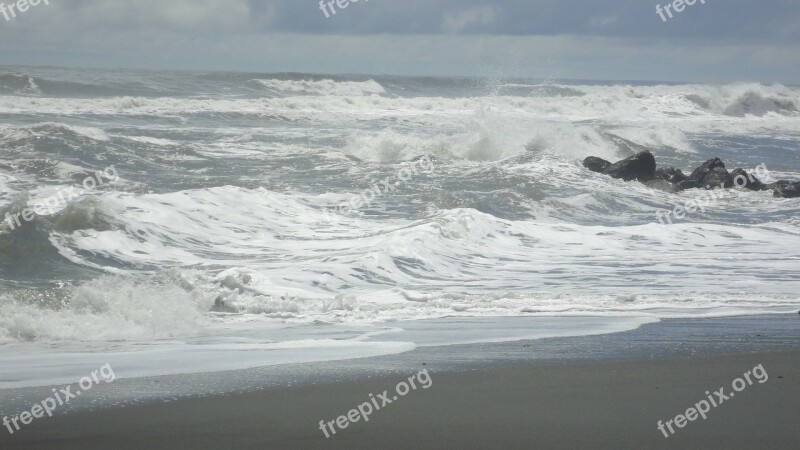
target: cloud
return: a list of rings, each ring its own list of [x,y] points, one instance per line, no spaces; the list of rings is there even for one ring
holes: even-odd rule
[[[547,0],[419,0],[358,2],[326,19],[315,0],[63,0],[44,8],[33,9],[9,23],[0,23],[0,52],[3,64],[86,65],[90,66],[278,71],[348,72],[441,75],[498,73],[533,77],[677,81],[754,80],[800,82],[800,3],[796,0],[729,0],[697,4],[664,24],[655,11],[655,3],[632,0],[573,0],[558,2]]]
[[[385,34],[471,34],[541,36],[568,35],[676,39],[713,39],[731,41],[800,42],[800,3],[796,0],[732,0],[708,2],[688,9],[667,23],[662,22],[655,9],[655,4],[638,0],[573,0],[558,2],[550,0],[419,0],[358,2],[326,19],[315,0],[65,0],[52,3],[48,9],[29,12],[10,27],[20,29],[24,23],[33,24],[38,20],[49,25],[59,24],[48,31],[68,29],[77,24],[89,31],[98,29],[198,33],[221,31],[255,34],[282,32],[305,34],[350,34],[354,35]]]
[[[496,18],[494,10],[488,6],[481,6],[459,11],[452,11],[445,13],[442,25],[442,29],[449,33],[458,33],[471,26],[478,25],[488,25],[494,23]]]
[[[23,19],[30,20],[31,25],[52,26],[57,23],[56,29],[60,32],[77,29],[89,31],[98,30],[124,31],[133,29],[145,31],[154,30],[184,32],[193,30],[207,32],[211,30],[228,30],[246,25],[249,19],[250,9],[248,0],[141,0],[129,1],[107,0],[77,0],[69,2],[52,2],[47,11],[39,11]]]
[[[611,15],[603,15],[599,16],[594,16],[589,18],[589,25],[593,28],[606,28],[612,25],[616,24],[618,17]]]

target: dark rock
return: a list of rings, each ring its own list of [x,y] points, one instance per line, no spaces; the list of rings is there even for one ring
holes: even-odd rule
[[[611,164],[610,162],[598,157],[590,156],[583,160],[583,166],[591,171],[601,173],[608,168]]]
[[[702,165],[694,170],[689,177],[689,179],[696,181],[702,184],[702,180],[713,170],[718,167],[724,169],[725,169],[725,165],[719,158],[715,158],[707,161]]]
[[[665,166],[667,167],[658,168],[655,174],[656,178],[660,178],[669,182],[675,184],[679,183],[688,179],[688,178],[680,169],[676,169],[671,166]]]
[[[728,188],[733,187],[733,179],[726,169],[723,167],[715,167],[702,179],[701,184],[705,189],[713,189],[721,187]]]
[[[765,187],[766,190],[772,190],[780,188],[778,187],[786,186],[791,184],[793,183],[787,180],[781,180],[774,183],[767,184]]]
[[[603,172],[611,177],[628,181],[636,179],[640,181],[647,181],[655,178],[656,164],[654,156],[648,151],[644,151],[635,155],[617,162],[606,168]]]
[[[750,190],[756,190],[758,191],[766,189],[766,185],[759,180],[754,174],[749,174],[744,170],[740,168],[737,168],[730,173],[734,186]]]
[[[800,197],[800,182],[795,182],[787,184],[779,185],[774,191],[773,196],[781,198],[796,198]]]
[[[689,179],[691,180],[686,180],[678,183],[676,186],[677,190],[681,190],[680,191],[684,190],[700,188],[701,184],[699,182]]]
[[[668,192],[677,192],[678,190],[676,186],[666,180],[656,178],[642,183],[649,187],[649,188],[663,191]]]

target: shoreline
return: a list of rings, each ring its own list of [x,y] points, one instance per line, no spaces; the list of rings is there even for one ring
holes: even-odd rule
[[[616,334],[484,344],[420,348],[402,354],[316,364],[303,364],[217,373],[124,380],[101,386],[81,401],[105,407],[79,408],[49,419],[38,419],[11,437],[5,430],[0,435],[1,448],[172,448],[192,445],[199,448],[359,448],[380,446],[392,448],[492,447],[547,446],[604,446],[622,448],[641,446],[704,445],[786,444],[800,442],[800,435],[792,420],[800,414],[800,335],[797,331],[800,315],[667,320]],[[669,420],[705,398],[704,392],[726,385],[760,363],[769,375],[769,381],[749,387],[736,400],[713,410],[704,421],[692,423],[667,440],[656,428],[656,420]],[[421,370],[428,370],[433,381],[430,389],[412,391],[400,401],[326,440],[318,421],[334,419],[365,401],[370,393],[380,393]],[[5,410],[13,398],[22,406],[49,388],[0,390]]]

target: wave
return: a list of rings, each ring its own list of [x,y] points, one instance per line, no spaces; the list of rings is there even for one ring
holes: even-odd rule
[[[589,126],[566,123],[549,123],[539,120],[529,119],[524,123],[494,117],[490,114],[477,114],[473,120],[465,120],[461,129],[456,128],[452,133],[441,133],[425,136],[402,133],[389,129],[373,132],[356,132],[346,137],[346,144],[340,151],[361,160],[384,163],[394,163],[412,160],[421,155],[429,155],[441,161],[452,162],[462,161],[483,162],[496,162],[523,155],[550,155],[565,159],[582,159],[589,153],[610,160],[620,159],[626,149],[615,141],[616,136]],[[666,144],[679,145],[688,152],[692,147],[681,133],[674,131],[656,136],[652,133],[642,133],[638,130],[629,130],[628,135],[635,139],[643,139],[642,145],[651,145],[653,149]]]
[[[279,97],[309,95],[316,96],[366,96],[386,93],[386,89],[374,79],[350,79],[332,76],[328,77],[306,74],[274,74],[274,77],[265,78],[263,74],[198,74],[187,78],[178,75],[156,76],[146,73],[127,74],[123,73],[106,74],[96,77],[76,74],[66,69],[56,73],[51,73],[46,77],[24,73],[0,73],[0,95],[14,95],[26,97],[89,98],[130,97],[156,98],[161,97],[195,98],[200,91],[204,97],[214,98],[275,96]]]
[[[48,96],[59,97],[86,97],[105,96],[130,94],[134,91],[102,84],[97,84],[60,80],[54,80],[23,74],[0,74],[0,94],[7,95],[16,95],[28,97],[44,97]]]
[[[253,81],[265,88],[276,93],[289,94],[317,95],[322,96],[361,96],[386,93],[386,89],[374,80],[362,81],[335,81],[330,79],[314,80],[290,80],[268,79],[258,79]]]
[[[473,191],[453,190],[420,198],[422,215],[375,219],[360,213],[332,218],[325,210],[350,195],[285,193],[228,186],[160,194],[105,193],[101,197],[76,201],[51,217],[41,217],[11,235],[0,230],[0,265],[10,273],[47,262],[119,274],[43,291],[19,289],[0,295],[0,342],[79,340],[143,340],[196,334],[213,320],[207,313],[248,314],[301,323],[319,321],[352,323],[440,317],[450,315],[596,314],[671,317],[743,314],[796,310],[800,299],[785,292],[800,289],[789,250],[800,234],[796,222],[758,221],[792,205],[765,202],[766,193],[738,192],[721,211],[734,207],[747,217],[728,225],[711,213],[666,229],[654,222],[653,210],[671,206],[673,195],[589,173],[570,159],[542,151],[527,153],[487,167],[461,165],[437,167],[437,177],[455,173],[474,190],[491,178],[493,189],[492,208],[500,208],[506,193],[515,210],[527,207],[528,217],[517,220],[483,210],[480,204],[464,207]],[[417,194],[430,191],[430,179],[420,178],[403,187]],[[739,257],[731,251],[749,246],[759,250]],[[392,201],[388,196],[370,207],[379,210]]]
[[[0,97],[0,112],[14,122],[0,126],[0,213],[17,212],[85,173],[115,164],[126,179],[12,230],[0,225],[0,342],[145,340],[196,335],[211,324],[245,322],[254,316],[292,323],[357,323],[461,315],[591,314],[614,316],[699,316],[797,310],[800,285],[796,275],[799,202],[772,198],[770,192],[730,191],[730,196],[669,227],[658,225],[654,212],[690,201],[696,192],[671,193],[589,172],[579,162],[589,154],[615,160],[647,148],[663,163],[687,169],[714,155],[748,169],[763,161],[780,177],[794,178],[800,90],[779,85],[592,85],[488,82],[396,77],[346,77],[293,74],[126,74],[31,70],[28,75],[6,76]],[[346,215],[330,212],[424,155],[434,161],[434,173],[419,173],[395,190]]]
[[[49,122],[44,122],[25,126],[0,125],[0,146],[3,150],[0,154],[0,179],[8,177],[6,192],[18,195],[23,191],[29,190],[36,195],[46,195],[52,187],[48,183],[58,183],[71,185],[77,182],[81,182],[95,171],[107,167],[109,158],[116,158],[125,151],[111,142],[112,137],[100,128]]]
[[[734,102],[725,108],[724,114],[735,116],[743,116],[749,114],[759,116],[763,116],[771,112],[786,114],[798,112],[798,107],[794,100],[783,98],[765,97],[758,93],[751,91],[741,96]]]
[[[249,285],[261,286],[256,272],[242,267],[221,272],[215,285],[202,280],[192,271],[172,269],[139,279],[115,276],[103,276],[78,285],[41,290],[18,289],[0,295],[0,344],[32,342],[137,342],[170,339],[193,338],[211,330],[230,329],[238,324],[261,320],[259,344],[285,340],[284,333],[274,333],[281,327],[317,324],[363,326],[367,323],[391,324],[401,320],[417,320],[450,317],[515,317],[536,316],[555,317],[602,317],[609,322],[631,319],[650,321],[666,318],[722,317],[750,314],[793,313],[800,307],[800,297],[789,295],[698,293],[604,295],[527,293],[508,291],[481,295],[433,294],[416,291],[403,291],[394,295],[334,295],[311,297],[261,294],[246,290]],[[467,342],[481,334],[465,332]],[[573,335],[579,330],[569,330],[562,335]],[[321,276],[317,284],[324,285],[326,279]],[[317,334],[312,330],[305,330],[309,337]]]
[[[182,278],[172,272],[165,272],[148,280],[140,281],[115,277],[101,277],[76,287],[53,288],[43,292],[23,289],[10,293],[0,294],[0,343],[35,341],[96,341],[137,340],[176,337],[195,333],[208,319],[205,314],[210,310],[214,300],[213,296],[196,291],[186,282],[181,283]]]
[[[109,135],[100,128],[83,126],[79,126],[53,122],[43,122],[30,126],[14,126],[0,125],[0,141],[12,141],[32,138],[36,139],[47,138],[55,138],[59,136],[64,136],[69,139],[77,139],[86,138],[96,141],[109,141]]]
[[[9,93],[15,95],[41,95],[42,92],[35,78],[25,74],[18,75],[16,74],[0,74],[0,93],[4,94]]]
[[[29,101],[30,97],[42,97],[43,113],[48,103],[61,103],[62,109],[55,114],[91,113],[90,104],[95,101],[99,113],[108,108],[119,112],[139,110],[146,113],[160,109],[167,114],[217,111],[221,113],[252,112],[254,108],[263,109],[283,106],[293,110],[325,109],[326,97],[334,107],[395,109],[427,103],[436,111],[458,108],[458,103],[470,100],[547,115],[582,118],[669,118],[714,115],[733,117],[776,115],[794,117],[800,112],[800,89],[777,84],[738,83],[722,85],[658,85],[543,83],[502,80],[465,80],[412,77],[345,77],[293,73],[271,74],[248,74],[220,73],[191,75],[134,73],[97,74],[93,77],[63,69],[41,76],[39,72],[0,74],[0,96],[19,105],[8,112],[21,111],[36,112],[35,104]],[[345,97],[353,100],[350,105],[340,105]],[[71,111],[67,107],[71,99],[76,108]],[[377,95],[383,100],[370,103]],[[293,99],[297,102],[280,102]]]
[[[425,279],[424,290],[465,294],[486,294],[509,290],[529,291],[533,286],[581,286],[581,291],[603,294],[628,290],[640,293],[642,285],[653,285],[648,275],[652,269],[663,273],[653,291],[682,292],[693,278],[706,288],[738,292],[744,281],[756,283],[780,279],[784,288],[798,282],[791,273],[789,261],[775,260],[771,256],[791,247],[798,234],[795,225],[780,223],[738,225],[687,223],[666,230],[653,219],[654,203],[671,204],[670,194],[623,186],[597,178],[594,182],[611,184],[612,194],[587,195],[585,183],[575,198],[550,199],[542,189],[532,212],[539,220],[507,220],[471,209],[458,208],[446,210],[430,205],[437,213],[421,219],[374,220],[359,214],[342,216],[331,222],[321,197],[228,187],[143,196],[112,194],[103,197],[105,209],[126,227],[90,233],[55,233],[50,240],[75,263],[90,265],[113,262],[120,267],[168,268],[180,261],[182,265],[212,268],[245,267],[252,271],[253,289],[265,295],[294,295],[317,297],[327,291],[311,282],[317,277],[331,273],[330,290],[340,292],[384,292],[392,298],[401,294],[392,287],[417,285],[416,280]],[[727,255],[731,245],[741,246],[743,241],[758,243],[762,255],[749,255],[747,259],[731,261],[727,268],[730,275],[717,274],[717,267],[700,264]],[[568,219],[605,214],[609,219],[624,213],[612,226],[584,225]],[[665,261],[651,251],[654,246],[679,253],[692,248],[685,261]],[[558,269],[581,261],[594,267],[581,281],[575,281],[571,271]],[[554,192],[566,190],[567,174],[545,180]],[[742,193],[738,203],[751,202],[753,208],[764,207],[756,194]],[[700,266],[690,276],[676,269],[692,262]],[[604,287],[603,276],[619,280],[612,289]],[[531,171],[552,172],[554,166],[538,169],[531,165]],[[568,165],[562,170],[581,171]],[[173,218],[167,222],[157,219],[166,216]]]
[[[32,102],[22,97],[12,95],[0,96],[0,112],[9,114],[138,115],[165,117],[198,114],[218,114],[295,119],[300,118],[325,122],[337,120],[337,115],[344,115],[346,119],[379,118],[387,111],[400,111],[417,120],[431,116],[452,117],[483,110],[506,114],[557,120],[590,120],[607,122],[680,120],[695,121],[701,118],[727,117],[733,119],[747,115],[763,116],[770,114],[796,119],[800,102],[800,89],[779,86],[735,85],[722,87],[699,85],[673,86],[581,86],[584,95],[481,96],[456,98],[438,97],[408,97],[386,96],[384,88],[372,80],[364,82],[259,80],[285,96],[274,98],[195,98],[124,96],[107,98],[42,98]],[[295,97],[287,94],[304,94]]]
[[[770,86],[755,84],[739,84],[719,87],[706,87],[698,88],[696,93],[686,94],[686,99],[704,109],[728,116],[743,117],[747,115],[764,116],[770,113],[793,116],[799,112],[800,96],[797,89],[789,88],[778,84]]]

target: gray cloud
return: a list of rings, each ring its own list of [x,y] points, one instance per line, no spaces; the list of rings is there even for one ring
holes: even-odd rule
[[[33,8],[8,23],[0,16],[0,63],[249,70],[299,70],[321,72],[386,72],[402,74],[477,74],[500,71],[507,74],[558,77],[672,80],[752,80],[794,82],[800,81],[800,2],[793,0],[706,0],[706,5],[695,4],[664,24],[654,10],[658,1],[626,0],[501,0],[492,2],[476,0],[362,0],[326,19],[316,0],[50,0],[51,6]]]

